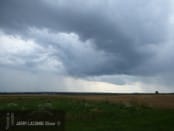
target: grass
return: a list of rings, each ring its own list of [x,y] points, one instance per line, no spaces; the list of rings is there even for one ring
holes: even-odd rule
[[[173,122],[174,118],[174,109],[162,109],[146,107],[145,105],[141,105],[131,104],[127,105],[120,103],[114,104],[107,101],[98,101],[78,100],[69,98],[45,96],[40,97],[40,96],[29,97],[21,96],[13,96],[7,97],[3,96],[5,97],[0,97],[0,110],[9,109],[17,110],[38,109],[49,109],[64,110],[66,113],[66,123],[65,127],[66,131],[114,131],[112,130],[121,131],[174,131],[174,126]]]

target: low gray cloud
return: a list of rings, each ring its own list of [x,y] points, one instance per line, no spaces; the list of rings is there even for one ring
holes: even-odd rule
[[[11,36],[20,41],[21,39],[25,44],[28,41],[32,41],[37,47],[31,47],[37,51],[31,52],[29,54],[21,56],[22,52],[18,51],[19,55],[13,53],[5,52],[3,48],[0,51],[0,66],[4,66],[12,68],[12,62],[18,67],[28,70],[33,69],[42,71],[47,69],[60,74],[64,74],[77,77],[101,77],[105,75],[122,75],[147,77],[162,76],[163,73],[168,74],[174,73],[172,59],[174,55],[172,49],[174,46],[174,25],[174,11],[172,8],[173,2],[169,0],[155,0],[151,1],[141,0],[130,0],[126,1],[118,0],[88,0],[90,1],[74,0],[70,1],[66,0],[32,0],[28,1],[18,0],[1,0],[0,5],[0,18],[1,42],[4,42],[2,38],[6,37],[11,40]],[[107,82],[115,78],[106,78]],[[117,83],[124,84],[119,79]],[[5,57],[7,53],[9,57]],[[24,48],[22,50],[26,51]]]

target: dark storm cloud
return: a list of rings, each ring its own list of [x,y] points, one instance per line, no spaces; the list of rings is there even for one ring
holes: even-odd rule
[[[64,32],[68,33],[73,32],[79,35],[81,41],[84,42],[90,39],[94,41],[96,51],[103,51],[105,53],[99,57],[93,55],[83,56],[89,54],[82,54],[79,51],[78,58],[76,53],[70,49],[65,49],[63,55],[59,54],[64,65],[68,72],[72,75],[93,75],[116,74],[128,74],[135,75],[154,74],[165,68],[162,64],[161,67],[156,67],[157,63],[161,64],[160,60],[155,63],[153,61],[156,57],[156,49],[152,50],[150,47],[154,45],[161,46],[161,43],[165,43],[168,36],[168,18],[170,9],[168,1],[159,0],[149,1],[141,0],[143,1],[135,0],[126,1],[116,0],[100,1],[98,0],[83,2],[79,0],[74,0],[70,2],[67,0],[36,0],[25,1],[23,0],[1,0],[0,9],[0,28],[5,32],[12,34],[19,34],[24,37],[31,37],[31,35],[27,33],[27,28],[32,27],[39,29],[45,28],[49,29],[52,33],[57,32]],[[60,50],[58,46],[49,40],[42,37],[40,38],[33,36],[32,37],[41,44],[53,45],[55,48]],[[157,68],[160,68],[155,71],[151,71]],[[102,59],[103,56],[104,61],[97,59]],[[88,62],[89,66],[85,66]]]

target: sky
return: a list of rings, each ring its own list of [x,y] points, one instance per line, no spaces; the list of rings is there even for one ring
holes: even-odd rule
[[[31,0],[1,0],[0,3],[0,92],[47,91],[66,92],[104,92],[121,93],[154,92],[157,90],[160,92],[174,92],[174,4],[174,0],[86,0]]]

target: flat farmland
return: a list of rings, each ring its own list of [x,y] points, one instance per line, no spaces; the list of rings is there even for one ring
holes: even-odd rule
[[[65,96],[63,97],[67,97],[80,100],[100,101],[103,101],[113,103],[118,103],[128,105],[141,105],[150,107],[155,108],[165,108],[170,109],[168,108],[174,109],[174,95],[172,94],[161,94],[163,95],[157,94],[159,95],[151,94],[135,94],[125,95],[127,94],[119,95],[112,95],[106,94],[108,95],[73,95]]]
[[[58,100],[62,98],[64,98],[82,101],[86,100],[87,101],[106,102],[118,104],[123,104],[128,106],[135,105],[140,105],[155,108],[159,108],[174,109],[174,94],[80,94],[82,93],[75,94],[69,93],[71,94],[66,93],[68,94],[25,94],[15,95],[17,94],[9,95],[0,95],[0,102],[5,101],[15,101],[21,99],[25,100],[30,99],[36,99],[38,98],[48,100]]]
[[[120,131],[164,131],[174,131],[173,119],[174,120],[174,94],[91,94],[75,93],[77,94],[69,93],[70,94],[63,93],[59,94],[49,93],[45,93],[43,94],[6,94],[0,95],[0,110],[43,110],[52,109],[57,110],[61,110],[65,112],[65,131],[109,131],[115,130]]]

